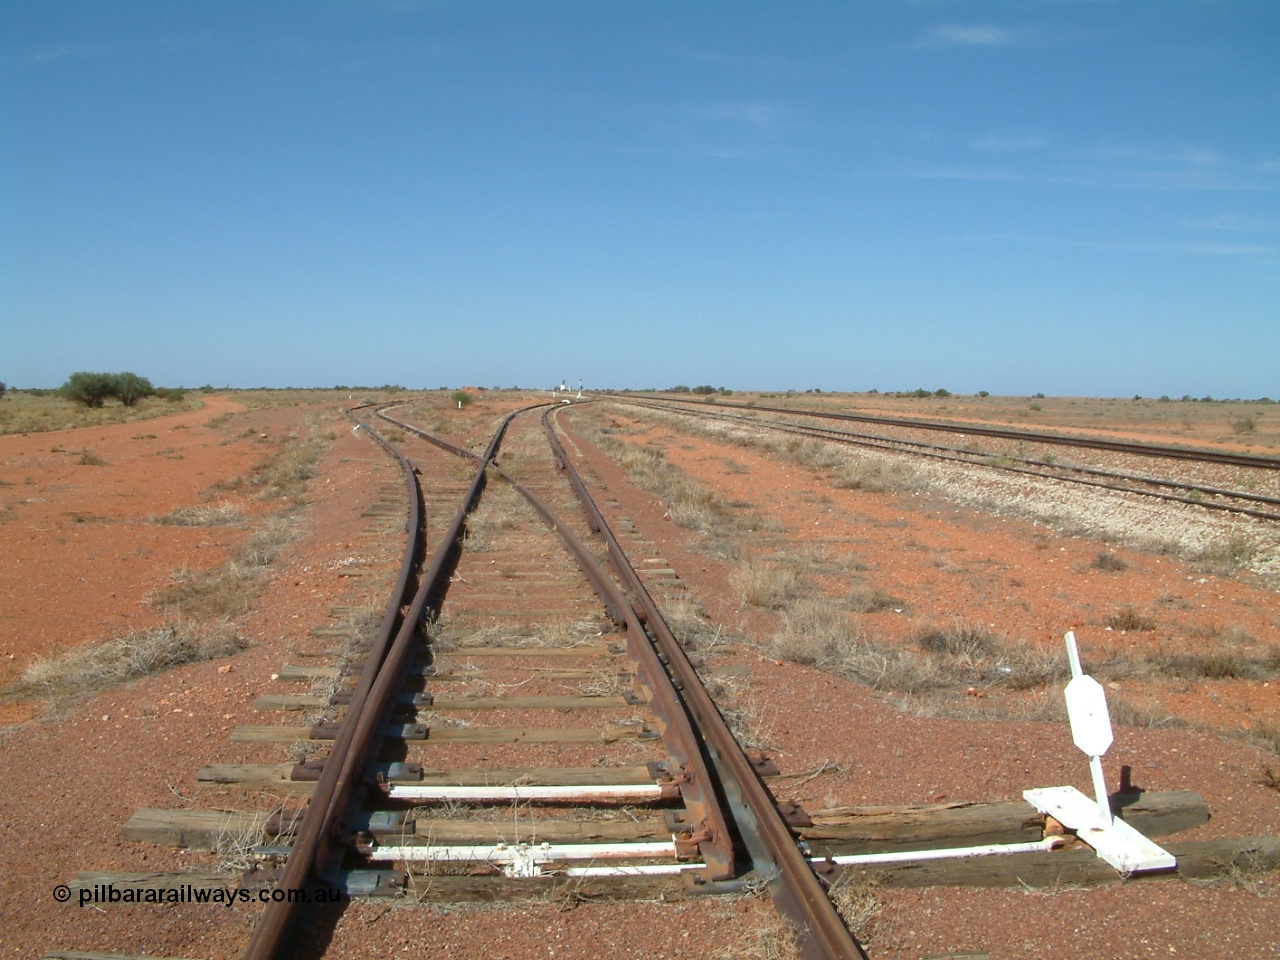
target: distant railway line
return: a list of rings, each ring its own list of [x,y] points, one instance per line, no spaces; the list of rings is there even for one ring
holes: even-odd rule
[[[1031,443],[1044,443],[1141,456],[1269,471],[1280,469],[1280,460],[1264,457],[1042,433],[916,420],[718,402],[713,405],[663,398],[633,399],[615,396],[614,401],[680,413],[692,417],[741,424],[804,437],[896,453],[904,453],[1050,479],[1117,492],[1133,494],[1271,521],[1280,521],[1280,496],[1180,480],[1014,455],[1006,452],[985,451],[873,433],[866,433],[760,416],[759,412],[784,413],[793,416],[854,421],[914,430],[946,431],[967,437],[972,435]],[[725,405],[753,413],[733,414],[717,409]]]
[[[1146,456],[1257,468],[1267,470],[1280,470],[1280,459],[1270,457],[1167,445],[1145,444],[1078,435],[1069,435],[985,426],[975,424],[811,410],[732,402],[717,399],[715,405],[759,412],[777,413],[914,429],[1095,449]],[[641,395],[647,399],[664,403],[687,405],[691,402],[674,398]]]

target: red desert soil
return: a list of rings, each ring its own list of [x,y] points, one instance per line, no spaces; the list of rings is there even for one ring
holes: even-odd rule
[[[3,568],[0,631],[8,683],[34,655],[160,621],[145,599],[179,565],[214,567],[246,532],[237,527],[183,529],[146,523],[146,517],[202,502],[210,485],[242,472],[265,451],[259,432],[274,438],[312,414],[337,435],[309,489],[304,539],[288,547],[273,567],[275,579],[240,630],[256,644],[232,659],[188,665],[91,698],[63,718],[31,721],[0,740],[6,772],[0,806],[6,869],[0,877],[0,942],[15,955],[69,949],[217,957],[238,956],[257,913],[255,908],[135,907],[94,910],[53,902],[52,887],[82,870],[171,870],[210,862],[210,858],[122,840],[119,828],[138,807],[246,807],[234,793],[196,788],[193,771],[211,762],[281,762],[279,748],[262,746],[260,758],[226,738],[234,724],[262,722],[248,707],[334,602],[380,602],[382,581],[338,577],[354,562],[390,574],[401,544],[364,536],[364,509],[399,480],[387,459],[327,407],[239,412],[218,428],[201,425],[232,405],[216,399],[205,410],[138,424],[0,439],[0,493],[13,512],[0,527],[0,548],[23,563]],[[659,429],[646,434],[677,465],[781,524],[760,545],[773,552],[824,542],[856,554],[868,581],[905,600],[904,611],[864,615],[868,630],[904,641],[918,625],[962,616],[1047,647],[1075,626],[1087,658],[1102,645],[1208,644],[1199,629],[1235,624],[1274,644],[1280,607],[1275,593],[1244,578],[1208,577],[1179,563],[920,498],[835,490],[805,470],[745,449]],[[902,712],[878,694],[815,669],[775,662],[746,645],[725,656],[753,673],[750,692],[784,773],[828,772],[779,792],[808,806],[1009,799],[1028,787],[1071,783],[1088,790],[1087,769],[1062,724],[925,718]],[[874,958],[912,958],[943,951],[984,950],[992,957],[1263,957],[1280,953],[1280,886],[1267,877],[1197,886],[1172,880],[1047,894],[1017,891],[889,890],[869,947]],[[649,905],[551,904],[455,912],[356,903],[333,932],[339,955],[488,957],[713,956],[733,922],[767,913],[757,901],[694,901],[666,908],[659,926]],[[1127,763],[1144,789],[1195,789],[1208,799],[1214,818],[1190,839],[1274,833],[1280,818],[1280,794],[1257,781],[1275,755],[1241,741],[1199,732],[1121,727],[1105,765],[1109,784]],[[728,585],[729,566],[700,552],[700,538],[672,524],[654,497],[625,486],[616,467],[577,440],[622,511],[659,549],[716,619],[761,641],[777,627],[777,615],[743,609]],[[1222,683],[1135,691],[1187,719],[1230,729],[1277,716],[1278,684]],[[1151,611],[1163,595],[1156,632],[1108,633],[1104,620],[1124,604]],[[1123,556],[1130,569],[1110,575],[1089,566],[1102,548]],[[501,410],[487,400],[468,415],[481,435]],[[78,463],[85,447],[107,462],[102,467]],[[237,500],[248,513],[270,506]]]
[[[181,565],[200,570],[218,565],[242,532],[234,527],[181,528],[147,522],[179,508],[205,503],[204,489],[247,468],[263,452],[245,439],[237,443],[204,425],[211,419],[243,408],[225,396],[210,396],[203,409],[148,420],[102,427],[0,437],[0,549],[8,561],[0,569],[0,686],[7,686],[37,657],[112,635],[157,625],[163,617],[146,600]],[[0,714],[0,722],[13,722],[23,708],[10,706],[10,715]]]

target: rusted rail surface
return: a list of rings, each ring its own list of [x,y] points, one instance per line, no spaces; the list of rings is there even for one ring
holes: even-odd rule
[[[795,925],[798,947],[806,960],[834,960],[838,958],[865,958],[865,953],[848,931],[795,840],[770,793],[737,742],[671,630],[565,452],[552,424],[559,411],[558,407],[543,414],[544,427],[561,469],[565,472],[594,529],[606,542],[610,562],[629,595],[635,599],[659,648],[661,662],[670,672],[673,684],[679,688],[704,740],[743,840],[751,855],[755,870],[765,879],[780,911]]]
[[[1027,458],[999,454],[1000,463],[988,463],[983,459],[994,455],[936,444],[785,421],[756,418],[684,406],[666,406],[616,396],[613,401],[649,409],[673,411],[697,418],[742,422],[747,425],[795,435],[890,452],[908,453],[929,458],[984,467],[1114,491],[1127,493],[1273,521],[1280,521],[1280,513],[1235,504],[1203,499],[1212,496],[1280,507],[1280,498],[1265,495],[1068,464],[1049,464]],[[1103,480],[1121,481],[1184,491],[1186,495],[1120,485]],[[1082,476],[1062,476],[1063,471]]]
[[[498,474],[520,492],[544,521],[557,532],[616,624],[625,632],[627,650],[637,662],[667,752],[678,766],[671,777],[687,812],[684,846],[704,862],[687,871],[695,884],[714,889],[748,871],[740,853],[744,847],[753,869],[766,881],[782,913],[795,924],[799,947],[806,960],[846,960],[866,957],[840,919],[749,759],[742,751],[568,460],[547,415],[542,420],[559,467],[566,471],[592,528],[603,536],[620,585],[545,501],[505,472],[496,456],[506,428],[516,415],[547,404],[538,404],[505,417],[482,456],[379,411],[378,415],[456,455],[473,460],[478,468],[465,498],[440,540],[407,610],[399,612],[413,572],[408,550],[395,596],[367,660],[292,847],[278,886],[298,889],[332,881],[345,855],[355,847],[354,812],[372,772],[372,764],[419,641],[418,628],[441,604],[467,519],[489,477]],[[289,949],[298,913],[294,904],[273,902],[261,917],[244,956],[256,960],[283,956]],[[400,457],[416,501],[422,500],[411,463]],[[421,527],[420,513],[414,508],[413,530]],[[389,449],[393,449],[371,429],[369,434]]]
[[[331,878],[345,849],[353,800],[362,783],[387,715],[392,708],[412,655],[414,636],[425,614],[428,599],[439,593],[442,575],[447,577],[446,565],[461,536],[466,515],[474,505],[485,482],[485,465],[491,460],[514,413],[500,423],[467,494],[418,585],[408,610],[399,615],[405,591],[395,594],[388,603],[387,614],[365,662],[345,716],[316,785],[277,886],[286,889],[306,889]],[[269,904],[259,919],[244,954],[245,960],[269,960],[283,955],[290,942],[291,926],[298,913],[298,904],[285,900]],[[411,463],[396,452],[412,490],[410,527],[416,555],[421,524],[421,491]],[[406,547],[406,563],[397,582],[407,584],[413,568]],[[394,641],[389,638],[398,621]]]
[[[715,405],[760,412],[770,412],[932,431],[937,431],[1096,449],[1132,454],[1274,470],[1280,470],[1280,459],[1258,455],[1236,454],[1221,451],[1110,440],[1103,438],[1035,432],[965,423],[956,423],[782,407],[717,400]],[[641,394],[644,399],[668,404],[689,405],[690,401],[669,397]]]
[[[661,726],[661,733],[665,746],[682,769],[675,782],[692,820],[688,842],[695,844],[707,865],[699,879],[703,882],[725,881],[737,875],[734,839],[701,743],[681,696],[664,671],[662,661],[629,600],[566,524],[539,498],[494,462],[493,467],[526,499],[549,526],[556,530],[615,623],[625,629],[628,652],[638,661],[653,699],[650,705]],[[459,456],[479,459],[474,453],[381,412],[380,417]]]

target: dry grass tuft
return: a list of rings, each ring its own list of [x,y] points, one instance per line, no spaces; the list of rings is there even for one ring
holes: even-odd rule
[[[487,486],[479,504],[467,518],[465,546],[470,551],[487,551],[499,545],[505,534],[525,527],[534,516],[532,509],[514,487],[499,478]]]
[[[265,585],[265,574],[283,546],[299,537],[301,533],[294,518],[277,516],[268,519],[254,533],[238,546],[229,560],[219,567],[206,571],[192,571],[184,567],[174,572],[171,585],[155,592],[151,598],[152,604],[181,619],[223,620],[243,615],[249,611],[253,601]]]
[[[1108,572],[1119,572],[1129,569],[1129,564],[1124,559],[1108,551],[1104,551],[1099,553],[1090,566],[1096,569]]]
[[[848,454],[848,462],[837,467],[833,472],[833,486],[844,489],[855,489],[876,493],[909,491],[917,488],[921,483],[919,472],[909,463],[880,456]]]
[[[190,624],[177,624],[115,637],[103,643],[78,648],[37,660],[24,670],[18,682],[6,692],[19,696],[37,696],[59,702],[69,702],[159,671],[188,663],[215,659],[237,653],[249,644],[230,627],[225,625],[203,631]]]
[[[795,602],[784,612],[782,626],[770,641],[771,650],[782,659],[807,665],[834,666],[850,647],[863,642],[863,633],[858,623],[827,600],[819,598],[805,598]]]
[[[287,499],[300,504],[308,481],[315,475],[316,465],[332,439],[332,435],[321,431],[313,426],[304,434],[292,432],[284,436],[276,449],[253,465],[247,473],[215,484],[215,489],[232,491],[236,490],[255,489],[262,500]]]
[[[704,533],[711,532],[726,514],[726,509],[714,492],[670,465],[661,451],[648,447],[624,446],[617,458],[630,479],[642,488],[658,496],[667,506],[670,519],[678,526]]]
[[[206,504],[179,508],[166,515],[149,517],[150,522],[161,525],[185,527],[205,527],[237,524],[245,519],[245,514],[235,505],[225,501],[217,504]]]
[[[1223,649],[1213,652],[1197,654],[1156,655],[1149,658],[1157,673],[1182,679],[1230,679],[1267,680],[1273,678],[1280,668],[1275,654],[1268,658],[1253,658],[1231,649]]]
[[[1261,722],[1248,732],[1248,739],[1280,755],[1280,725],[1268,722]]]
[[[685,649],[693,653],[710,654],[725,643],[739,638],[726,634],[722,626],[711,621],[699,602],[686,594],[679,594],[662,602],[662,615],[673,633]]]
[[[599,425],[591,419],[583,417],[580,428],[588,439],[623,468],[630,482],[656,496],[665,504],[670,520],[677,525],[707,535],[723,534],[727,530],[739,529],[746,531],[758,529],[764,521],[750,512],[723,502],[715,492],[668,463],[664,453],[656,448],[629,443],[618,438],[616,430]],[[733,550],[724,543],[714,541],[711,552],[731,555]]]
[[[1136,608],[1130,605],[1123,608],[1117,613],[1108,618],[1107,624],[1114,629],[1124,631],[1152,631],[1156,629],[1156,621],[1152,618],[1138,612]]]
[[[920,647],[928,653],[973,665],[982,664],[1001,652],[1004,645],[1002,639],[982,625],[969,624],[963,621],[957,621],[947,628],[932,627],[923,629],[917,634],[916,641]]]
[[[884,905],[880,897],[880,885],[873,880],[857,877],[850,871],[845,871],[828,890],[829,897],[852,935],[864,946],[883,938],[887,931],[882,915]]]
[[[254,853],[254,848],[263,843],[265,838],[265,828],[268,814],[263,813],[238,828],[225,827],[214,839],[212,851],[217,859],[217,867],[229,873],[242,874],[260,860]]]
[[[797,948],[793,929],[781,915],[770,905],[765,905],[758,913],[758,921],[753,923],[736,922],[729,927],[730,932],[737,931],[732,941],[721,951],[714,955],[714,960],[802,960]]]
[[[1157,729],[1182,726],[1182,722],[1172,715],[1157,702],[1152,700],[1132,700],[1117,690],[1109,690],[1107,696],[1107,706],[1112,721],[1115,725]]]
[[[905,606],[904,602],[886,593],[878,588],[864,584],[854,584],[846,596],[846,604],[849,609],[858,613],[873,613],[891,609],[901,609]]]
[[[876,690],[915,693],[941,685],[935,665],[930,660],[911,651],[877,642],[867,636],[857,619],[831,601],[819,598],[805,598],[795,602],[784,614],[782,627],[770,640],[769,649],[778,658],[822,668]]]
[[[1190,559],[1206,571],[1221,575],[1228,575],[1251,563],[1260,554],[1260,548],[1254,540],[1240,533],[1232,533],[1214,541],[1192,554]]]
[[[769,563],[756,557],[749,557],[729,575],[730,584],[739,594],[743,601],[749,605],[769,609],[781,609],[801,594],[802,586],[800,579],[794,571],[788,567]]]

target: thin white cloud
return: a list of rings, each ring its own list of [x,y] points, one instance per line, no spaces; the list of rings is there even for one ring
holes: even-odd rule
[[[54,46],[44,46],[32,52],[27,59],[30,64],[42,66],[60,61],[73,60],[85,61],[101,57],[109,53],[106,45],[67,44]]]
[[[714,123],[750,127],[759,132],[766,132],[775,127],[782,114],[780,108],[768,103],[756,102],[754,103],[731,103],[687,106],[685,110],[692,119]]]
[[[1044,148],[1048,143],[1048,138],[1041,134],[1030,134],[1014,135],[997,133],[971,142],[970,146],[975,150],[986,152],[1002,153],[1021,152]]]
[[[1125,252],[1222,257],[1227,256],[1239,256],[1272,260],[1280,257],[1280,247],[1251,244],[1172,240],[1145,241],[1141,240],[1089,239],[1041,236],[1024,233],[989,232],[960,235],[959,240],[980,243],[1013,243]]]
[[[1200,230],[1252,233],[1266,233],[1280,231],[1280,221],[1257,217],[1242,216],[1235,214],[1220,214],[1211,217],[1196,219],[1189,219],[1182,221],[1183,226]]]
[[[929,28],[921,38],[913,45],[918,48],[957,47],[997,47],[1013,45],[1017,39],[1016,33],[1011,29],[990,24],[961,25],[957,24],[939,24]]]

